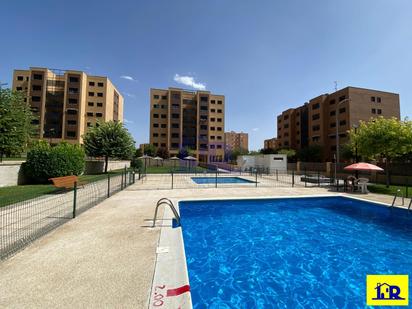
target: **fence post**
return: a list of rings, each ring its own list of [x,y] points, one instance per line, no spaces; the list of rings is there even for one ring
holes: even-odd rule
[[[257,182],[258,184],[257,179],[257,175],[258,173],[256,168],[255,171],[255,187],[257,187]]]
[[[407,176],[406,180],[406,184],[405,193],[406,198],[408,198],[408,191],[409,179]]]
[[[215,188],[217,188],[218,178],[218,171],[216,168],[215,179]]]
[[[295,181],[294,176],[295,174],[293,169],[292,172],[292,187],[294,187]]]
[[[276,181],[280,180],[278,178],[278,170],[276,168]]]
[[[171,172],[171,189],[175,188],[174,187],[174,178],[173,169]]]
[[[110,196],[110,171],[108,174],[108,179],[107,194],[107,198],[111,197]]]
[[[320,173],[318,170],[317,174],[318,186],[319,188],[320,186]]]
[[[306,188],[307,186],[307,181],[306,168],[305,168],[304,172],[305,186]]]
[[[75,218],[76,217],[77,195],[77,182],[74,183],[74,187],[73,194],[74,192],[73,201],[73,216],[71,217]]]
[[[134,170],[133,173],[133,177],[132,175],[133,183],[134,185],[135,182],[135,176],[136,174]]]
[[[128,187],[127,186],[127,168],[125,164],[124,171],[124,188]]]
[[[123,171],[121,174],[121,190],[123,190]]]

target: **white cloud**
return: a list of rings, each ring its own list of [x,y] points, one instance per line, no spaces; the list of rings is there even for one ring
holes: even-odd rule
[[[206,88],[206,84],[202,83],[196,83],[194,77],[188,76],[182,76],[178,74],[175,74],[174,79],[175,82],[197,89],[201,90],[205,90]]]
[[[125,96],[132,98],[136,98],[136,95],[132,94],[133,93],[123,92]]]
[[[259,128],[254,128],[251,130],[255,132],[259,131]]]
[[[133,124],[134,122],[125,118],[124,117],[123,122],[126,124]]]
[[[121,77],[120,75],[120,78],[125,79],[131,81],[137,81],[134,77],[126,75],[122,75]]]

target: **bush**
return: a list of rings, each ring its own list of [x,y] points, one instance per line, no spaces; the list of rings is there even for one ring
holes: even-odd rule
[[[25,174],[34,182],[39,183],[47,183],[49,178],[71,175],[79,175],[83,173],[85,166],[85,154],[83,149],[77,145],[73,145],[63,142],[52,148],[46,141],[40,141],[33,146],[31,150],[27,154],[27,158],[24,170]]]

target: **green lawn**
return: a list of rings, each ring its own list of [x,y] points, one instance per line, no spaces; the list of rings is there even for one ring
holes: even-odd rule
[[[207,170],[206,169],[201,167],[193,167],[189,169],[185,167],[179,167],[173,168],[175,167],[161,166],[150,166],[152,167],[147,167],[147,171],[146,169],[147,174],[156,174],[171,173],[171,171],[174,171],[175,173],[184,172],[190,172],[195,173],[193,172],[202,173]]]
[[[0,207],[30,199],[35,198],[42,195],[54,193],[62,189],[56,189],[53,185],[49,184],[38,184],[36,185],[22,185],[16,186],[0,187]],[[82,184],[98,181],[103,179],[107,179],[107,174],[99,174],[95,175],[85,175],[79,176],[79,182],[84,183]],[[121,170],[111,171],[111,175],[115,176],[121,173],[123,170],[122,168]]]
[[[387,189],[386,185],[382,184],[374,184],[372,185],[368,185],[368,189],[370,192],[384,194],[391,195],[395,195],[395,194],[399,188],[400,189],[402,194],[406,197],[411,197],[412,195],[412,188],[408,188],[408,192],[406,192],[406,186],[393,186],[395,185],[389,186]]]

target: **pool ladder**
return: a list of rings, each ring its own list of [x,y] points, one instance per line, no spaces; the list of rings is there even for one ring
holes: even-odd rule
[[[180,217],[173,203],[170,199],[166,198],[162,198],[157,202],[156,206],[155,213],[154,215],[152,228],[155,227],[158,211],[159,206],[164,204],[168,205],[171,209],[177,222],[177,225],[180,226],[181,224]]]
[[[400,189],[398,189],[395,194],[394,197],[393,201],[391,206],[390,206],[391,208],[395,206],[394,205],[399,193],[401,193],[402,195],[401,194],[402,200],[402,205],[404,205],[404,198],[405,198],[403,194],[403,192],[402,194]],[[412,206],[412,197],[411,199],[408,206],[408,210],[409,212]]]

